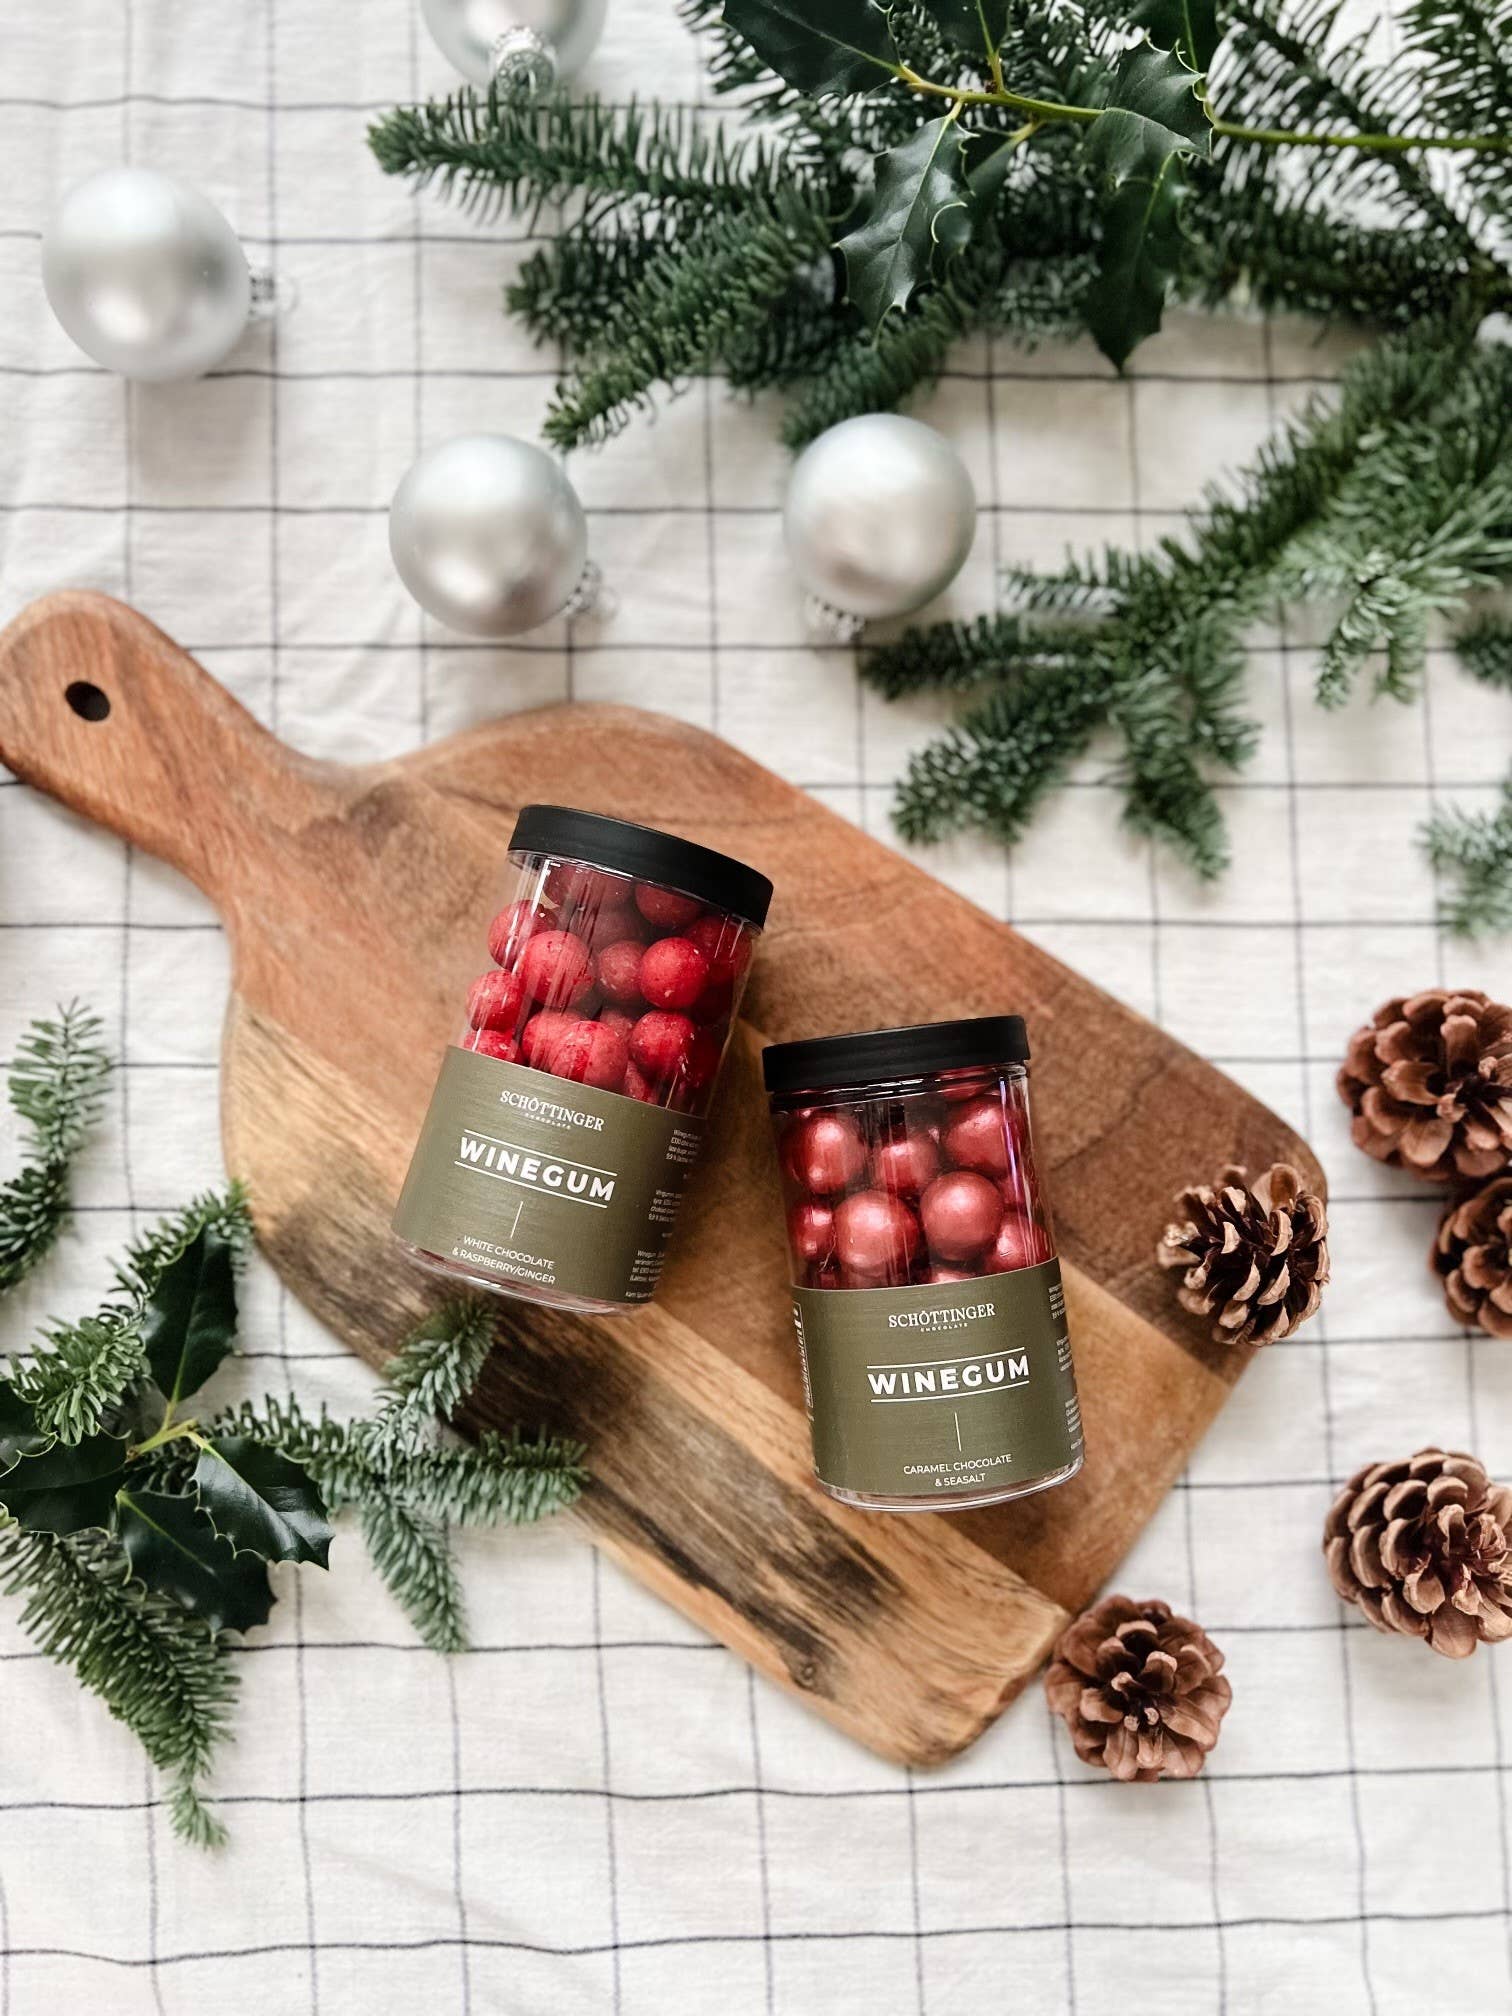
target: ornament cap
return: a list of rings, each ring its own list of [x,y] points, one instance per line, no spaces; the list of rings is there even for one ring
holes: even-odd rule
[[[519,23],[496,36],[490,48],[489,58],[493,82],[503,90],[530,97],[550,89],[558,77],[557,55],[552,45],[536,28]]]

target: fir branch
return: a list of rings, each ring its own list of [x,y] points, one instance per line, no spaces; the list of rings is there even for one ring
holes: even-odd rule
[[[60,1009],[56,1020],[34,1020],[21,1038],[8,1080],[9,1101],[25,1128],[22,1145],[24,1165],[18,1176],[0,1187],[0,1292],[14,1286],[42,1260],[69,1219],[69,1166],[100,1113],[110,1058],[100,1045],[101,1023],[74,1003]]]
[[[125,1554],[113,1536],[93,1530],[65,1540],[0,1528],[0,1593],[25,1596],[20,1624],[44,1654],[69,1668],[139,1740],[154,1764],[174,1781],[169,1811],[178,1834],[204,1847],[221,1841],[224,1831],[204,1803],[202,1783],[227,1732],[238,1686],[235,1670],[219,1656],[217,1641],[175,1601],[148,1592],[132,1580]]]
[[[372,1498],[360,1507],[360,1527],[373,1564],[424,1642],[438,1653],[449,1654],[465,1650],[468,1642],[465,1607],[446,1526],[395,1502]]]
[[[10,1377],[19,1394],[34,1408],[40,1426],[70,1446],[122,1419],[128,1402],[146,1375],[143,1339],[144,1314],[166,1268],[201,1230],[214,1229],[238,1250],[244,1250],[252,1233],[245,1192],[235,1183],[224,1193],[205,1193],[134,1241],[114,1278],[118,1296],[89,1318],[44,1327],[37,1349],[11,1362]]]
[[[1424,826],[1421,838],[1435,872],[1453,878],[1458,886],[1440,910],[1444,925],[1457,935],[1472,937],[1512,929],[1512,777],[1511,773],[1502,784],[1500,804],[1492,811],[1474,814],[1455,808],[1434,815]]]
[[[1504,617],[1488,614],[1477,619],[1463,628],[1455,638],[1455,649],[1466,670],[1476,679],[1491,687],[1512,692],[1512,622]]]
[[[380,1424],[392,1424],[401,1418],[421,1421],[429,1428],[437,1418],[450,1422],[477,1382],[495,1338],[495,1318],[490,1308],[478,1299],[445,1303],[408,1335],[384,1371],[388,1389],[376,1418]]]
[[[789,178],[786,150],[758,140],[729,140],[722,127],[715,130],[680,107],[605,103],[595,98],[532,97],[464,88],[444,99],[398,108],[369,127],[368,144],[384,173],[403,176],[418,188],[434,182],[468,213],[486,220],[504,211],[534,224],[544,206],[579,197],[598,210],[623,204],[695,216],[732,206],[743,209],[758,195],[778,197]]]
[[[542,429],[550,442],[564,449],[604,440],[620,430],[637,407],[649,407],[652,387],[671,384],[706,367],[732,348],[742,355],[750,328],[788,293],[795,269],[827,255],[830,229],[824,216],[790,191],[734,215],[712,217],[688,239],[669,248],[651,262],[580,368],[559,384]]]

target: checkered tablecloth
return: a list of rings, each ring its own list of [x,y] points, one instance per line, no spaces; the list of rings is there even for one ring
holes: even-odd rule
[[[1124,1789],[1082,1768],[1033,1689],[972,1752],[941,1773],[910,1775],[853,1748],[558,1528],[465,1541],[475,1649],[447,1663],[420,1649],[348,1536],[330,1574],[287,1575],[273,1624],[242,1652],[240,1734],[217,1780],[232,1846],[210,1857],[178,1844],[140,1751],[0,1613],[0,2014],[466,2011],[514,2016],[946,2016],[946,2012],[1496,2012],[1509,2006],[1508,1652],[1448,1664],[1340,1613],[1316,1555],[1333,1483],[1359,1462],[1441,1439],[1512,1471],[1512,1351],[1455,1333],[1422,1264],[1434,1201],[1352,1153],[1330,1078],[1347,1033],[1383,996],[1442,979],[1512,991],[1512,955],[1444,940],[1414,830],[1438,796],[1484,802],[1504,765],[1512,711],[1435,655],[1425,706],[1317,712],[1305,639],[1257,639],[1253,702],[1267,729],[1257,762],[1225,795],[1236,865],[1213,889],[1119,831],[1116,794],[1089,761],[1012,856],[969,842],[930,854],[933,870],[1212,1057],[1307,1133],[1330,1169],[1336,1277],[1322,1319],[1256,1364],[1118,1579],[1198,1616],[1226,1649],[1236,1699],[1209,1772],[1196,1784]],[[522,241],[385,181],[362,145],[373,112],[448,81],[407,0],[269,0],[214,10],[182,0],[10,0],[0,94],[0,616],[60,583],[96,585],[139,604],[293,744],[342,757],[389,754],[502,711],[573,696],[631,700],[711,726],[884,837],[891,780],[936,717],[861,693],[847,652],[808,648],[775,514],[785,467],[770,409],[702,384],[599,454],[572,458],[618,613],[499,648],[464,646],[418,617],[386,557],[386,501],[417,448],[466,427],[535,433],[555,371],[498,313]],[[216,1108],[225,943],[207,905],[175,878],[0,775],[0,1057],[31,1015],[75,994],[101,1009],[125,1064],[80,1175],[77,1233],[0,1315],[0,1346],[19,1346],[42,1315],[90,1309],[127,1234],[221,1175]],[[969,344],[923,409],[967,455],[983,501],[978,542],[950,607],[986,606],[997,562],[1158,535],[1338,363],[1305,327],[1193,318],[1144,348],[1122,382],[1085,345],[1035,355]],[[132,389],[87,363],[54,325],[38,284],[38,231],[55,197],[91,170],[128,159],[199,181],[300,298],[200,385]],[[371,1379],[258,1265],[251,1274],[240,1386],[360,1407]],[[590,84],[697,100],[700,65],[662,0],[616,0]]]

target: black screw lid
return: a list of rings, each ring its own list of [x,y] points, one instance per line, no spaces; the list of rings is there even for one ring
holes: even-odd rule
[[[681,837],[602,815],[549,804],[533,804],[520,810],[510,844],[511,851],[586,862],[612,872],[663,884],[761,926],[765,921],[774,888],[769,879],[744,863]]]
[[[1030,1055],[1024,1019],[1017,1015],[1002,1015],[814,1038],[768,1046],[763,1053],[763,1076],[769,1093],[783,1094],[841,1086],[865,1086],[875,1082],[924,1077],[942,1071],[1027,1062]]]

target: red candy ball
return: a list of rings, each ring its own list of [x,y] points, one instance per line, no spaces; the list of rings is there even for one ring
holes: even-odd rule
[[[919,1278],[924,1285],[949,1285],[965,1283],[979,1277],[969,1271],[943,1264],[936,1264],[926,1268]]]
[[[931,1255],[946,1261],[962,1261],[980,1252],[996,1236],[1002,1217],[1001,1199],[995,1186],[982,1176],[967,1170],[955,1170],[936,1178],[924,1192],[920,1204],[920,1214]]]
[[[1035,1265],[1047,1256],[1043,1249],[1044,1243],[1032,1220],[1010,1210],[1004,1215],[991,1247],[982,1257],[980,1265],[985,1274],[1004,1273]]]
[[[520,1056],[520,1044],[513,1036],[492,1028],[483,1027],[473,1029],[468,1032],[462,1047],[506,1062],[517,1062]]]
[[[834,1210],[835,1254],[846,1273],[868,1278],[905,1276],[918,1249],[920,1237],[919,1221],[902,1201],[880,1190],[865,1190],[846,1197]]]
[[[711,982],[703,991],[689,1011],[695,1020],[707,1026],[719,1024],[728,1018],[733,1008],[733,985],[728,982]]]
[[[935,1140],[926,1132],[919,1132],[894,1136],[879,1143],[873,1150],[871,1164],[873,1181],[879,1188],[911,1200],[917,1198],[938,1173],[940,1164],[939,1152]]]
[[[666,1009],[689,1009],[698,1001],[708,981],[709,961],[691,940],[675,936],[659,939],[644,950],[639,967],[639,988],[645,999],[654,1007]]]
[[[844,1190],[860,1178],[866,1167],[866,1147],[854,1122],[842,1113],[817,1112],[793,1120],[782,1139],[782,1163],[789,1177],[798,1188],[817,1196],[829,1196]]]
[[[529,902],[515,902],[499,912],[492,921],[488,934],[489,952],[495,963],[503,968],[514,965],[527,941],[538,932],[545,930],[553,923],[549,912]]]
[[[659,1081],[671,1078],[686,1065],[697,1032],[691,1020],[683,1014],[652,1010],[637,1020],[630,1038],[630,1051],[633,1061],[648,1078]]]
[[[610,1006],[601,1009],[598,1019],[607,1026],[616,1029],[625,1039],[627,1044],[637,1018],[620,1007]]]
[[[575,934],[561,930],[547,930],[535,934],[528,940],[519,956],[518,971],[531,998],[544,1007],[563,1008],[577,1001],[587,994],[593,983],[593,966],[586,947]]]
[[[745,972],[751,957],[751,941],[738,923],[710,913],[700,917],[686,930],[686,936],[708,959],[710,984],[733,986]]]
[[[547,1010],[534,1015],[520,1034],[520,1054],[526,1063],[540,1070],[551,1070],[550,1056],[556,1041],[569,1029],[577,1025],[583,1018],[571,1012]]]
[[[628,1058],[628,1046],[624,1036],[601,1022],[578,1021],[563,1030],[549,1046],[549,1070],[556,1076],[606,1090],[617,1090],[624,1080]]]
[[[703,913],[704,905],[696,899],[649,883],[639,883],[635,891],[635,903],[644,918],[662,932],[679,932],[692,924]]]
[[[584,863],[560,862],[552,866],[546,877],[545,894],[549,902],[570,908],[627,905],[632,901],[632,886],[628,879]]]
[[[475,979],[469,991],[467,1006],[468,1019],[472,1027],[511,1030],[525,1004],[526,992],[524,984],[518,975],[496,969]]]
[[[1000,1179],[1008,1172],[1007,1118],[997,1098],[989,1095],[973,1099],[959,1107],[948,1122],[944,1137],[944,1147],[947,1159],[959,1168]]]
[[[722,1053],[722,1045],[717,1037],[707,1029],[696,1029],[683,1063],[683,1082],[693,1092],[700,1092],[710,1083],[718,1069]]]
[[[834,1249],[835,1237],[835,1213],[828,1205],[807,1199],[795,1205],[789,1214],[788,1227],[793,1251],[806,1264],[821,1266],[827,1263]]]
[[[575,920],[575,928],[586,938],[591,950],[598,952],[611,945],[632,940],[639,946],[644,944],[645,923],[633,904],[603,907],[592,919],[591,926],[586,928],[581,918]]]
[[[640,1069],[633,1060],[627,1064],[623,1082],[620,1089],[624,1095],[651,1105],[661,1105],[660,1090]]]
[[[608,945],[597,956],[595,967],[598,987],[607,999],[617,1004],[628,1004],[639,1001],[642,993],[641,970],[644,949],[639,942],[622,940]]]

